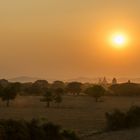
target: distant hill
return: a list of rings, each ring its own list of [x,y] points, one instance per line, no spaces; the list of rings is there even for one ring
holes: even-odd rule
[[[30,82],[35,82],[37,80],[47,80],[48,82],[52,82],[56,80],[54,79],[48,78],[50,79],[42,78],[35,77],[25,76],[18,76],[20,77],[16,77],[14,78],[8,79],[8,81],[13,82],[19,82],[23,83]]]
[[[140,78],[130,78],[126,77],[124,78],[118,78],[118,82],[123,83],[123,82],[127,82],[129,80],[134,83],[140,83]]]
[[[95,78],[81,77],[77,77],[79,78],[75,78],[66,80],[68,82],[75,81],[84,82],[82,83],[86,82],[93,83],[97,83],[99,80],[99,78]]]
[[[33,77],[23,76],[19,77],[17,77],[9,79],[8,80],[8,81],[13,82],[19,82],[23,83],[28,82],[36,82],[34,81],[38,80],[42,78]]]
[[[8,80],[8,81],[13,82],[19,82],[23,83],[28,82],[33,82],[37,80],[44,79],[50,82],[52,82],[56,80],[60,80],[62,79],[55,79],[51,78],[53,79],[49,78],[50,79],[42,78],[35,77],[25,76],[19,76],[21,77],[17,77],[9,79]],[[70,82],[73,81],[77,81],[85,83],[85,82],[94,83],[98,83],[99,81],[99,77],[77,77],[79,78],[68,79],[62,80],[64,81]],[[128,78],[126,77],[122,78],[124,77],[118,78],[116,77],[118,82],[120,83],[127,82],[129,80],[132,82],[136,83],[140,83],[140,78]],[[113,77],[109,78],[111,77],[106,77],[107,81],[110,83],[112,81]],[[104,78],[102,77],[101,77],[102,79]]]
[[[97,83],[99,82],[99,79],[103,79],[103,77],[92,77],[94,78],[90,77],[92,78],[86,77],[81,77],[77,78],[70,79],[66,80],[69,82],[74,81],[84,82]],[[118,82],[120,83],[124,83],[128,81],[129,80],[132,82],[136,83],[140,83],[140,78],[135,78],[121,77],[117,78],[116,76]],[[110,84],[112,81],[113,77],[106,77],[107,80]]]

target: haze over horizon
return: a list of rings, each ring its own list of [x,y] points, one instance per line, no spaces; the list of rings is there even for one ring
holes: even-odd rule
[[[1,32],[0,37],[0,44],[1,48],[0,55],[0,77],[7,78],[22,76],[26,76],[46,78],[67,79],[78,77],[104,77],[102,76],[111,77],[140,77],[140,64],[139,60],[140,44],[139,40],[140,32],[140,8],[139,10],[140,0],[88,0],[47,0],[26,0],[22,1],[16,0],[2,1],[0,5],[0,28]],[[120,32],[126,36],[129,40],[126,46],[120,49],[113,47],[108,40],[109,37],[116,32]]]

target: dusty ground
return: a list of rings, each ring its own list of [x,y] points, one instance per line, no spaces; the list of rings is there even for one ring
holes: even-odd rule
[[[140,129],[131,129],[133,130],[128,130],[113,132],[101,134],[96,135],[88,137],[85,137],[81,140],[140,140]]]
[[[65,128],[72,129],[76,131],[81,137],[84,140],[140,140],[140,131],[139,129],[135,130],[131,130],[118,132],[114,132],[95,135],[91,135],[95,132],[100,130],[105,127],[105,112],[111,111],[115,108],[120,108],[118,109],[124,110],[128,109],[130,106],[135,105],[140,105],[140,97],[105,97],[103,98],[104,102],[102,102],[96,103],[92,98],[85,96],[76,97],[70,96],[65,96],[60,108],[58,109],[54,103],[53,103],[51,108],[49,109],[45,107],[45,103],[39,101],[41,97],[34,97],[28,96],[30,97],[17,97],[16,101],[11,102],[11,107],[7,108],[4,102],[0,102],[0,118],[26,119],[39,118],[47,118],[48,120],[61,125]],[[139,139],[135,138],[139,136]]]

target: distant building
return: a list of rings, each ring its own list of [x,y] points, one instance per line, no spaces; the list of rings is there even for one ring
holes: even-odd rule
[[[106,79],[106,77],[104,77],[102,83],[103,85],[107,85],[108,83]]]
[[[102,83],[102,79],[100,77],[98,83],[100,86]]]
[[[98,84],[106,87],[108,84],[106,77],[105,76],[102,80],[101,77],[98,82]]]
[[[112,83],[112,85],[116,85],[117,83],[117,79],[115,78],[113,78]]]

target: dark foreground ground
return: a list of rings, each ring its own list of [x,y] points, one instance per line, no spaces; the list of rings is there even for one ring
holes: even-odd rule
[[[140,129],[122,131],[99,134],[94,135],[94,133],[101,130],[101,129],[105,127],[105,112],[111,111],[116,108],[120,109],[125,111],[133,105],[139,105],[140,107],[140,97],[105,97],[103,98],[103,102],[100,102],[96,103],[91,97],[83,96],[76,97],[70,96],[65,96],[61,105],[58,109],[54,103],[53,103],[51,107],[49,109],[45,107],[45,103],[39,101],[41,97],[34,97],[30,96],[26,97],[20,97],[19,95],[15,101],[11,102],[11,106],[8,108],[6,107],[4,102],[0,102],[0,118],[5,118],[20,119],[24,119],[29,120],[33,118],[47,118],[48,120],[61,125],[62,127],[76,131],[83,140],[140,140]]]

